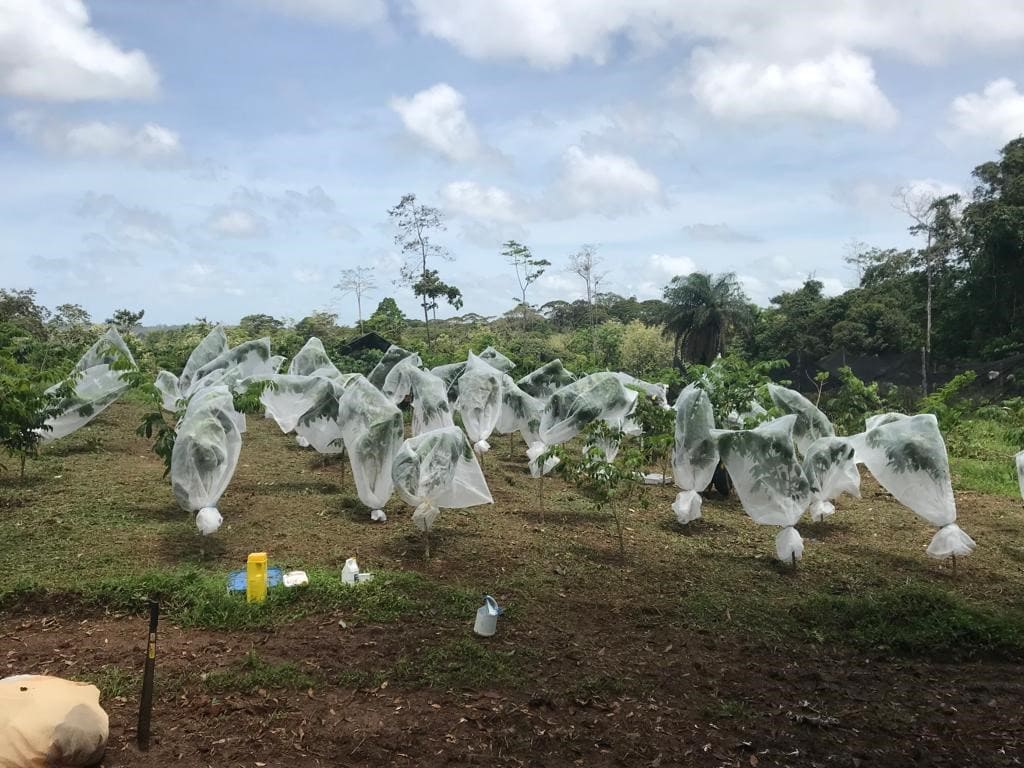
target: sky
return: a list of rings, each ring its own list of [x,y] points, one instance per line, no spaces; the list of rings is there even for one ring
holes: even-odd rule
[[[447,227],[438,237],[453,259],[436,265],[443,279],[463,289],[466,311],[494,317],[514,306],[515,277],[500,254],[502,242],[514,238],[553,263],[527,294],[531,303],[582,297],[584,284],[568,270],[568,257],[584,244],[594,244],[607,274],[602,289],[643,299],[658,297],[673,275],[735,271],[751,299],[761,304],[815,276],[833,294],[854,286],[857,276],[843,260],[856,242],[878,247],[910,247],[909,221],[893,204],[897,189],[920,197],[972,190],[971,171],[1024,131],[1024,4],[1013,0],[789,0],[487,0],[0,0],[0,288],[34,288],[47,306],[78,302],[100,321],[120,307],[146,309],[146,324],[189,322],[196,316],[231,323],[252,312],[297,320],[318,310],[334,311],[345,324],[356,320],[355,300],[334,290],[342,269],[372,265],[377,287],[364,305],[392,295],[410,317],[419,312],[410,288],[395,285],[401,260],[387,212],[406,192],[443,212]]]

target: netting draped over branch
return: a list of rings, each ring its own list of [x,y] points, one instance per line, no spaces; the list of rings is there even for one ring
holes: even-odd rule
[[[672,463],[674,480],[680,492],[672,506],[680,523],[685,524],[701,516],[702,499],[699,495],[711,482],[719,461],[719,453],[716,440],[712,433],[714,429],[714,415],[711,402],[707,394],[695,384],[690,384],[680,392],[676,402],[675,437]]]
[[[544,404],[539,400],[529,395],[519,388],[512,378],[506,374],[502,374],[501,385],[501,409],[495,431],[501,434],[519,432],[528,446],[540,440],[540,425]]]
[[[234,411],[232,394],[227,387],[219,386],[206,389],[192,398],[178,427],[171,460],[170,475],[173,493],[180,507],[189,512],[197,512],[196,524],[205,535],[218,529],[222,519],[216,505],[230,481],[237,466],[242,439],[238,424],[240,415]]]
[[[491,448],[487,441],[497,424],[502,408],[502,373],[490,364],[470,353],[465,371],[459,379],[459,393],[456,407],[461,416],[463,424],[477,454],[481,455]]]
[[[793,430],[793,437],[800,454],[805,455],[812,442],[822,437],[834,436],[835,432],[833,426],[824,413],[806,398],[794,390],[768,383],[768,392],[773,402],[783,413],[797,415]]]
[[[1017,474],[1019,487],[1022,498],[1024,498],[1024,451],[1018,452],[1015,457],[1015,463]]]
[[[838,437],[822,437],[812,443],[806,451],[803,463],[803,468],[811,489],[810,513],[812,520],[819,521],[835,513],[835,507],[832,502],[844,493],[860,498],[860,475],[854,456],[854,448],[849,440]]]
[[[484,361],[494,368],[503,373],[507,373],[516,367],[512,361],[492,346],[488,346],[478,355],[479,359]],[[473,353],[470,353],[471,358]]]
[[[266,337],[245,342],[227,350],[208,362],[196,371],[193,381],[200,381],[204,378],[218,371],[225,371],[237,368],[240,376],[239,381],[252,377],[268,375],[276,373],[275,362],[272,358],[269,338]],[[280,358],[275,361],[280,365]]]
[[[446,427],[407,439],[395,457],[392,467],[392,477],[397,491],[408,504],[414,505],[413,522],[420,530],[428,531],[438,517],[441,508],[464,508],[494,502],[472,448],[464,432],[456,427]]]
[[[420,358],[416,355],[411,355],[399,361],[391,368],[381,388],[385,396],[397,405],[411,395],[413,409],[412,430],[414,435],[454,425],[444,382],[436,376],[420,368]]]
[[[864,462],[879,483],[899,501],[927,521],[940,528],[927,548],[927,555],[939,559],[970,554],[976,543],[956,525],[956,510],[946,449],[935,415],[925,414],[910,417],[888,414],[868,420],[868,429],[857,444],[857,458]]]
[[[625,387],[613,373],[603,372],[589,375],[558,390],[552,395],[542,415],[539,441],[530,446],[528,451],[531,473],[537,476],[542,473],[536,459],[546,452],[548,446],[561,444],[573,438],[591,423],[600,419],[613,426],[619,426],[635,405],[639,393]],[[544,472],[551,468],[546,466]]]
[[[329,455],[341,454],[344,450],[343,434],[340,411],[340,400],[346,388],[354,380],[362,377],[358,374],[342,374],[338,379],[322,379],[328,386],[320,391],[318,399],[314,403],[299,419],[295,427],[295,431],[301,445],[312,447],[320,454]]]
[[[396,345],[391,345],[386,351],[381,359],[368,375],[367,378],[371,384],[379,389],[383,389],[388,374],[395,365],[402,360],[412,355],[413,353]]]
[[[203,366],[216,359],[228,350],[226,335],[223,327],[218,325],[196,346],[187,361],[178,380],[179,390],[183,393],[188,391],[196,374]]]
[[[614,374],[624,385],[640,390],[655,401],[662,408],[668,410],[672,409],[667,400],[668,387],[666,384],[658,383],[651,383],[622,372],[614,372]]]
[[[519,379],[516,383],[525,393],[546,403],[557,390],[572,383],[577,378],[574,374],[565,369],[560,359],[555,359]]]
[[[359,376],[350,383],[341,397],[339,420],[360,501],[371,509],[371,520],[387,520],[382,509],[393,493],[392,466],[396,455],[403,443],[404,427],[401,411],[363,377]]]
[[[751,430],[727,431],[719,433],[718,442],[720,453],[745,511],[757,524],[784,526],[776,538],[776,556],[783,561],[802,558],[803,541],[794,527],[807,508],[811,498],[810,484],[797,460],[793,440],[793,430],[797,415],[788,415],[763,424]]]
[[[48,419],[46,423],[51,429],[41,431],[42,441],[47,442],[67,436],[88,423],[115,401],[129,386],[123,379],[122,374],[125,367],[135,368],[136,364],[129,349],[116,329],[110,328],[83,356],[73,369],[74,391],[60,403],[61,413]],[[47,390],[54,393],[61,385],[57,384]]]
[[[449,401],[454,402],[458,396],[458,381],[466,368],[467,362],[454,363],[437,366],[430,369],[430,373],[441,379],[445,385]]]
[[[244,391],[247,381],[275,375],[283,361],[283,357],[271,355],[270,339],[266,337],[245,342],[233,348],[228,348],[224,329],[219,325],[200,342],[192,352],[180,376],[163,370],[159,371],[155,384],[161,394],[162,404],[167,411],[176,411],[180,400],[189,398],[206,388],[225,385],[235,392]]]
[[[290,362],[288,372],[291,375],[310,376],[328,378],[336,378],[342,374],[330,359],[326,352],[320,339],[316,337],[310,337],[305,344]]]
[[[261,393],[260,401],[265,406],[267,418],[273,418],[284,433],[288,433],[294,430],[300,418],[318,403],[330,385],[330,379],[306,375],[276,374],[266,378],[272,384]]]

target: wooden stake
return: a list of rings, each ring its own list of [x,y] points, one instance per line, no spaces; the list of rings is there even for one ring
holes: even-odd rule
[[[150,598],[149,603],[150,614],[149,619],[149,632],[142,690],[137,728],[137,742],[140,750],[145,751],[149,749],[150,743],[150,730],[152,705],[154,686],[157,630],[159,614],[159,601]]]

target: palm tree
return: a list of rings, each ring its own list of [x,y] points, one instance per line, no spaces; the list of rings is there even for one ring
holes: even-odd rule
[[[677,367],[683,358],[702,365],[710,365],[717,355],[723,353],[729,336],[732,332],[748,328],[752,317],[749,302],[733,272],[716,275],[698,272],[683,276],[674,277],[664,291],[664,300],[668,304],[663,335],[674,337],[674,355]]]

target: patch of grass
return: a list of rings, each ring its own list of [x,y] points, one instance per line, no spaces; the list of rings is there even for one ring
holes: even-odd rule
[[[996,462],[984,459],[951,457],[950,462],[955,487],[959,489],[1015,498],[1020,496],[1020,492],[1015,467],[1011,460]]]
[[[355,586],[343,584],[335,571],[311,570],[309,587],[271,590],[263,604],[248,604],[242,594],[229,594],[226,589],[226,574],[213,574],[193,568],[183,568],[82,584],[74,590],[48,590],[24,579],[0,593],[0,611],[13,609],[87,612],[101,610],[129,613],[141,613],[148,595],[159,595],[163,614],[181,626],[228,630],[268,628],[309,615],[333,611],[345,611],[362,620],[373,623],[386,623],[413,616],[428,620],[439,617],[449,618],[469,616],[476,601],[475,595],[464,590],[434,583],[414,572],[379,572],[373,581]]]
[[[272,663],[260,658],[254,651],[250,651],[243,661],[225,670],[218,670],[209,674],[204,681],[206,688],[215,693],[234,692],[247,694],[265,690],[303,690],[315,687],[317,682],[312,676],[304,672],[296,665],[290,662]]]
[[[960,597],[935,586],[913,585],[905,587],[848,595],[814,595],[794,608],[792,614],[808,633],[817,639],[849,645],[867,650],[881,650],[908,656],[917,656],[947,661],[979,656],[1013,659],[1024,658],[1024,613],[1007,609],[997,612],[970,604]]]
[[[456,688],[488,688],[495,687],[514,688],[522,682],[519,672],[521,665],[515,656],[523,652],[502,652],[491,649],[485,643],[473,638],[461,638],[456,640],[446,640],[423,650],[414,657],[404,657],[397,662],[394,671],[397,682],[404,685],[449,689]]]
[[[100,691],[101,701],[117,698],[130,698],[138,695],[141,688],[141,675],[134,671],[127,670],[115,665],[108,665],[95,672],[78,674],[75,679],[95,685]]]
[[[1012,432],[1003,421],[981,418],[960,421],[946,436],[955,488],[965,490],[1017,498],[1020,494],[1013,457],[1023,446],[1013,443]]]

